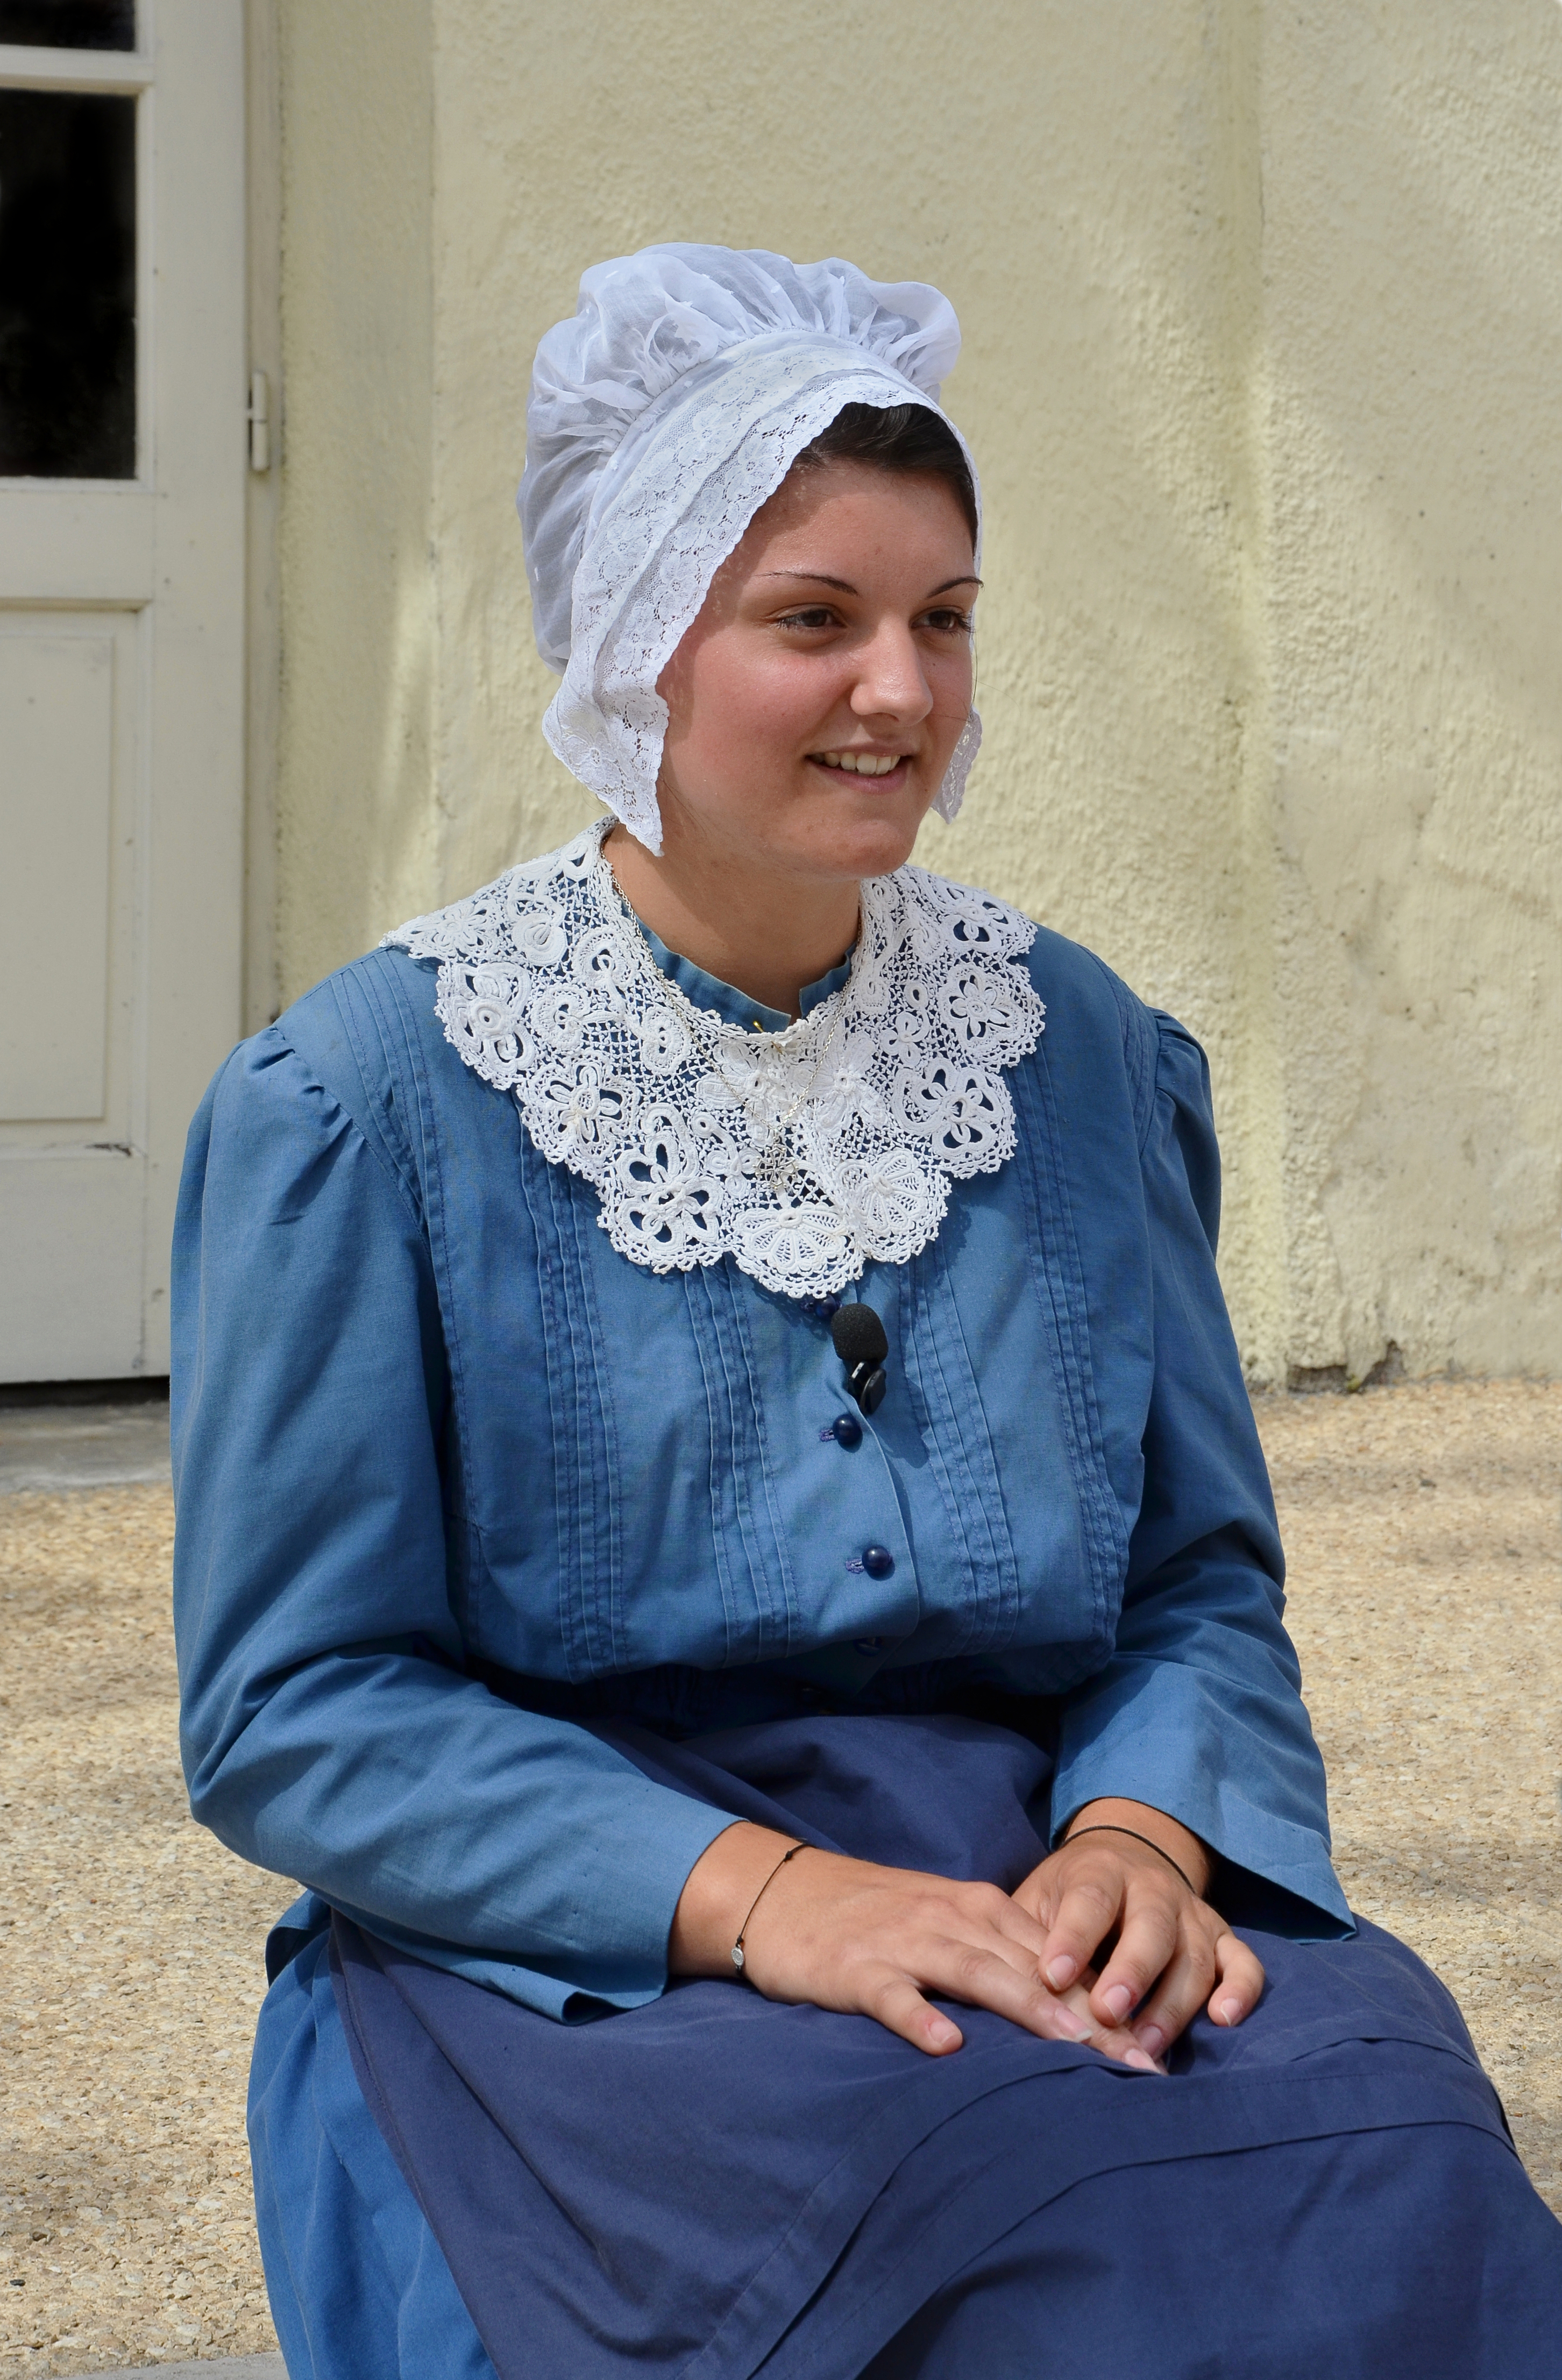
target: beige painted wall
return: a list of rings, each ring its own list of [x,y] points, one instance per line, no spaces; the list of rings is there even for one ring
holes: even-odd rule
[[[285,379],[276,953],[287,997],[397,921],[561,839],[595,807],[547,753],[537,726],[552,682],[534,655],[514,500],[531,350],[591,261],[666,237],[847,255],[874,273],[935,279],[960,309],[966,353],[946,394],[982,460],[989,528],[978,668],[988,740],[958,828],[928,827],[920,856],[1086,941],[1209,1045],[1229,1170],[1223,1270],[1253,1378],[1338,1366],[1359,1377],[1396,1343],[1409,1370],[1562,1371],[1559,1112],[1562,533],[1562,12],[1553,0],[999,0],[961,17],[931,0],[797,0],[784,12],[726,0],[546,8],[503,0],[281,0]]]

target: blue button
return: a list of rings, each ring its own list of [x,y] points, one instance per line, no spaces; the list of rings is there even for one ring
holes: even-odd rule
[[[892,1575],[895,1569],[894,1558],[888,1548],[875,1544],[865,1548],[862,1557],[862,1566],[866,1574],[877,1580],[884,1580]]]
[[[860,1446],[864,1433],[862,1424],[855,1415],[842,1413],[832,1424],[829,1433],[841,1448],[849,1451]]]

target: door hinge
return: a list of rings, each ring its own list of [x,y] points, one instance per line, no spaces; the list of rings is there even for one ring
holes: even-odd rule
[[[248,410],[249,467],[253,472],[265,473],[270,469],[272,457],[271,445],[270,389],[268,374],[263,370],[255,369],[251,375]]]

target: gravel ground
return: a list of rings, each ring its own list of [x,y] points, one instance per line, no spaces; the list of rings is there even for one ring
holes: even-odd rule
[[[156,1484],[0,1498],[0,1823],[13,1899],[0,1920],[0,2373],[79,2374],[247,2354],[274,2347],[253,2237],[243,2124],[244,2079],[266,1927],[292,1896],[287,1884],[238,1864],[187,1819],[178,1773],[167,1609],[168,1491]],[[1258,1409],[1292,1558],[1291,1620],[1331,1776],[1339,1866],[1354,1905],[1411,1940],[1459,1993],[1539,2187],[1562,2214],[1562,1848],[1561,1385],[1435,1383],[1339,1396],[1265,1399]]]
[[[177,1760],[174,1670],[167,1618],[171,1517],[168,1488],[152,1484],[0,1500],[0,1822],[11,1893],[0,1929],[0,2369],[66,2374],[275,2349],[254,2239],[243,2112],[248,2044],[261,1986],[259,1956],[265,1928],[292,1896],[285,1882],[243,1866],[188,1819]]]
[[[1257,1408],[1290,1560],[1290,1622],[1302,1658],[1305,1692],[1329,1771],[1337,1866],[1352,1906],[1406,1939],[1450,1984],[1502,2097],[1519,2146],[1543,2196],[1562,2216],[1562,1384],[1438,1382],[1340,1396],[1265,1398]]]

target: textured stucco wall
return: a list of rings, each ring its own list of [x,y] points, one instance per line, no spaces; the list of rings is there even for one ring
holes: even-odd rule
[[[416,0],[284,0],[280,14],[284,371],[279,559],[283,686],[278,729],[276,959],[285,1000],[372,941],[437,880],[439,847],[431,800],[437,665],[437,577],[430,555],[436,395],[432,375],[433,71],[431,11]]]
[[[1264,619],[1272,682],[1277,1002],[1280,1029],[1289,1360],[1362,1371],[1395,1342],[1413,1369],[1562,1370],[1562,10],[1551,0],[1396,0],[1267,12],[1263,88],[1265,233],[1264,438],[1269,490]]]
[[[851,256],[870,272],[938,280],[960,308],[967,346],[946,395],[982,459],[989,528],[978,673],[988,740],[957,829],[929,825],[921,856],[1089,941],[1145,994],[1182,1014],[1210,1048],[1229,1170],[1223,1269],[1253,1378],[1338,1365],[1359,1376],[1396,1342],[1409,1369],[1562,1369],[1555,1033],[1560,710],[1556,655],[1562,12],[1549,0],[1331,0],[1305,13],[1264,0],[1002,0],[964,19],[932,5],[576,6],[548,12],[505,0],[284,0],[284,665],[278,948],[289,994],[395,921],[563,837],[594,807],[546,752],[536,725],[552,683],[534,654],[514,504],[530,352],[591,260],[667,236]]]

